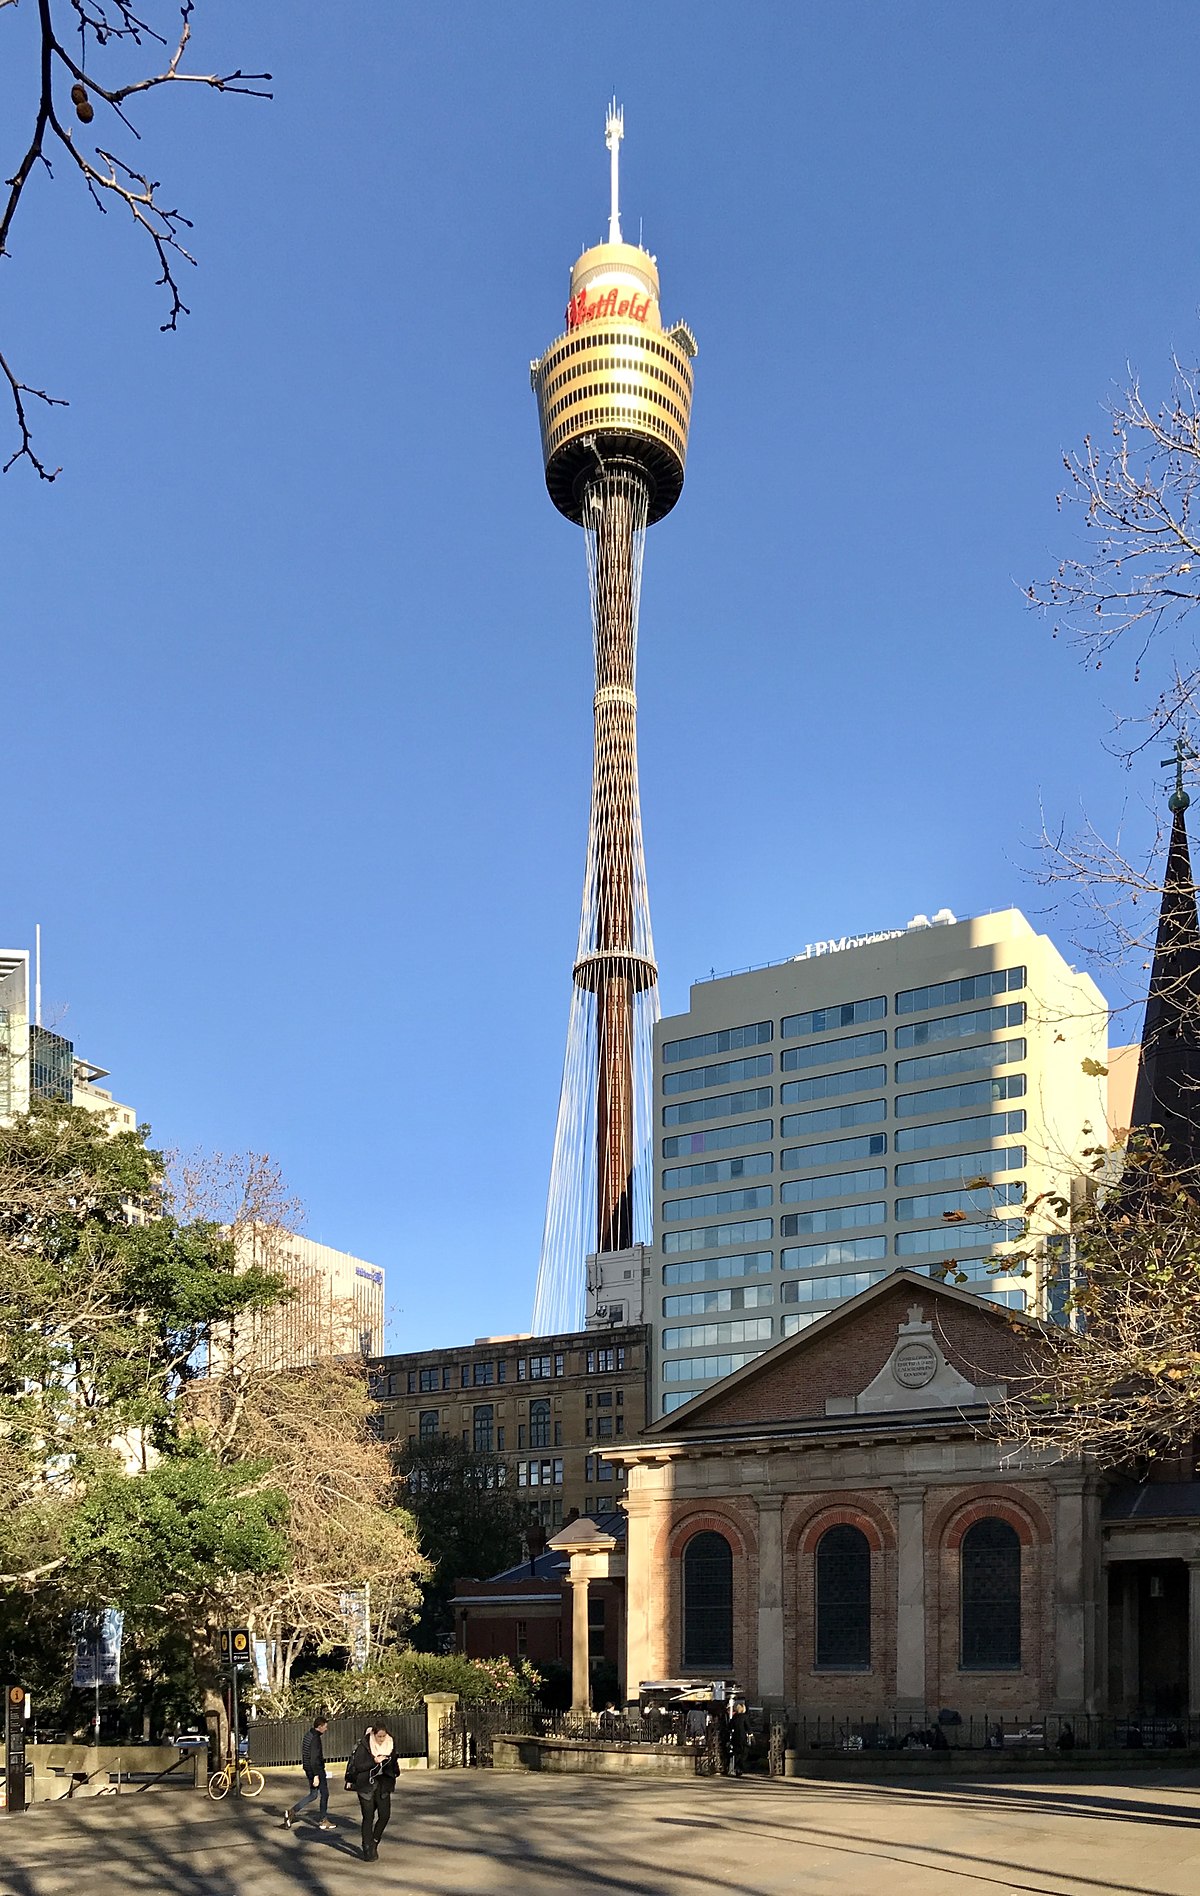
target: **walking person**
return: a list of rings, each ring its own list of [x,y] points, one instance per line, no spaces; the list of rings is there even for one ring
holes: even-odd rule
[[[302,1742],[302,1767],[309,1787],[304,1797],[285,1810],[283,1822],[285,1828],[291,1829],[295,1818],[308,1805],[319,1798],[319,1829],[331,1831],[334,1827],[328,1817],[328,1782],[323,1751],[323,1738],[328,1722],[326,1714],[319,1711]]]
[[[368,1729],[346,1765],[346,1789],[356,1791],[362,1814],[362,1847],[364,1861],[377,1860],[379,1842],[390,1819],[392,1794],[398,1775],[398,1764],[394,1754],[393,1740],[383,1724]]]
[[[744,1775],[749,1741],[746,1703],[740,1699],[734,1699],[729,1719],[729,1740],[730,1774],[739,1778]]]

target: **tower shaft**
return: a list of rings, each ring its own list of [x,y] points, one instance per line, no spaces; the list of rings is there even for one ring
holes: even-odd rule
[[[644,904],[644,879],[636,745],[636,636],[642,545],[649,509],[649,486],[637,465],[618,464],[602,469],[585,488],[583,518],[588,538],[595,666],[594,743],[591,828],[595,841],[587,870],[595,885],[583,909],[593,913],[592,942],[581,944],[574,980],[596,995],[596,1251],[625,1249],[633,1243],[634,1099],[634,1004],[636,992],[653,986],[657,978],[649,946],[649,911],[638,915],[639,900]]]

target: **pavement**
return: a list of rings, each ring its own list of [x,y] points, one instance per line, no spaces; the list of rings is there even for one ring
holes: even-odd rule
[[[1200,1771],[1157,1772],[1104,1780],[1086,1777],[912,1782],[705,1780],[689,1783],[509,1774],[476,1770],[402,1774],[378,1862],[364,1866],[357,1848],[357,1804],[337,1787],[331,1800],[332,1834],[301,1823],[290,1833],[280,1823],[283,1804],[302,1789],[299,1773],[274,1775],[257,1800],[218,1804],[185,1791],[161,1791],[45,1806],[0,1820],[0,1896],[286,1896],[358,1896],[365,1890],[416,1896],[711,1896],[966,1896],[1196,1896],[1200,1889]]]

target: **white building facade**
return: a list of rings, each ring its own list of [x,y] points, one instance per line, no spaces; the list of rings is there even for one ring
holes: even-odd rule
[[[1021,1238],[1025,1207],[1049,1190],[1067,1193],[1090,1166],[1087,1149],[1105,1140],[1108,1011],[1103,997],[1018,910],[965,919],[919,917],[905,929],[809,944],[803,954],[779,964],[695,983],[687,1013],[663,1019],[656,1028],[654,1065],[655,1237],[645,1313],[653,1338],[652,1415],[665,1414],[898,1267],[926,1272],[950,1260],[967,1287],[1017,1310],[1041,1310],[1044,1286],[1024,1273],[997,1271],[995,1262]]]

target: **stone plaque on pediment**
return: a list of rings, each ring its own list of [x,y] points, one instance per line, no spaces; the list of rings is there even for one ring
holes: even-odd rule
[[[855,1396],[827,1398],[826,1414],[870,1413],[950,1407],[958,1408],[1002,1400],[1006,1392],[1003,1385],[972,1383],[948,1362],[921,1305],[910,1306],[907,1321],[898,1324],[896,1341],[888,1361],[866,1387]]]

